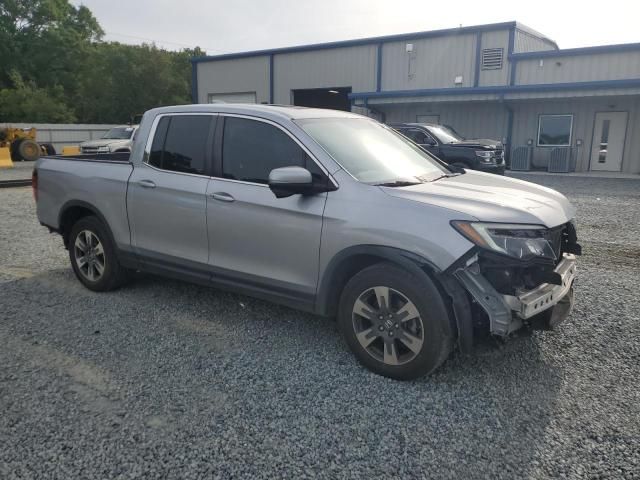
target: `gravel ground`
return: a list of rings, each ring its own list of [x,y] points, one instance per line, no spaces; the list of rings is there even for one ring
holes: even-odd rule
[[[383,478],[640,478],[640,296],[640,181],[526,176],[566,193],[579,208],[579,231],[586,255],[581,258],[576,310],[558,332],[521,335],[506,342],[482,342],[473,356],[454,356],[434,376],[411,382],[398,382],[379,377],[358,366],[330,321],[245,297],[145,275],[118,293],[94,294],[75,281],[60,239],[36,224],[30,189],[0,189],[0,478]]]
[[[31,179],[31,177],[35,162],[23,162],[14,162],[14,168],[0,168],[0,181],[5,180],[27,179]]]

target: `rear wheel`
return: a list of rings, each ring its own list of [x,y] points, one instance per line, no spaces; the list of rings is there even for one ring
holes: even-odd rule
[[[354,276],[345,287],[340,304],[338,320],[348,345],[362,364],[376,373],[396,379],[411,379],[431,373],[444,362],[452,348],[452,334],[447,311],[438,289],[426,275],[416,276],[392,264],[383,263],[366,268]]]
[[[126,282],[128,272],[119,264],[115,248],[104,224],[96,216],[88,216],[80,219],[73,226],[69,234],[68,245],[70,259],[72,267],[79,281],[88,288],[95,291],[108,291],[116,289]]]

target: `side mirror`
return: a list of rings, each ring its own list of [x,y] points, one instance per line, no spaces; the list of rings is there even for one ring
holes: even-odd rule
[[[435,140],[431,139],[425,139],[425,141],[424,145],[429,146],[436,146],[437,144]]]
[[[294,166],[283,167],[272,170],[269,175],[268,183],[269,187],[277,198],[284,198],[296,194],[308,194],[315,193],[312,176],[309,170],[302,167]]]

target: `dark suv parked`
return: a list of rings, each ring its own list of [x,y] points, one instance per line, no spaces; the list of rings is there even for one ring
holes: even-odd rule
[[[423,149],[439,158],[448,164],[476,170],[499,174],[504,174],[505,169],[504,156],[504,151],[502,143],[496,140],[484,139],[465,139],[451,128],[443,125],[416,123],[404,123],[400,124],[390,124],[390,126],[409,138]]]

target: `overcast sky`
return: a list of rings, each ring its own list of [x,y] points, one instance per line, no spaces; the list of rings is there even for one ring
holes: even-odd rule
[[[633,0],[568,1],[564,0],[515,0],[504,2],[484,0],[451,0],[447,1],[409,0],[134,0],[71,0],[75,4],[83,4],[91,9],[107,34],[105,39],[134,44],[153,41],[158,45],[171,50],[199,46],[211,54],[226,53],[437,29],[517,20],[553,39],[563,48],[620,43],[640,42],[640,2]]]

